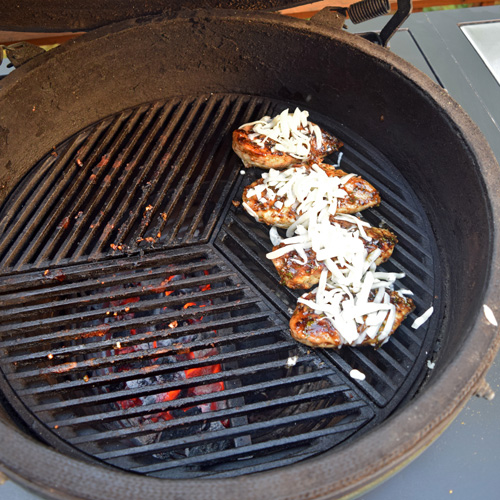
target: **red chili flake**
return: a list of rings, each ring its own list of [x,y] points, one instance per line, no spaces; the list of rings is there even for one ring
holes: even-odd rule
[[[173,329],[177,327],[178,326],[178,322],[176,320],[172,321],[169,325],[168,324],[169,328]]]
[[[130,311],[130,307],[127,307],[123,310],[126,312]]]
[[[166,291],[164,292],[165,296],[168,296],[174,292],[173,290],[169,290],[171,291]]]
[[[76,161],[77,165],[81,167],[83,166],[83,162],[78,158],[74,161]]]
[[[154,207],[151,205],[147,205],[149,206],[146,206],[145,210],[147,211],[151,211]]]
[[[105,156],[102,156],[101,160],[96,167],[97,168],[99,168],[106,165],[108,163],[109,159],[107,155],[103,155]]]
[[[84,382],[88,382],[89,381],[89,377],[86,373],[83,378]]]
[[[66,275],[64,274],[62,270],[58,270],[56,275],[54,277],[57,281],[62,282],[66,279]]]
[[[145,241],[152,243],[156,242],[156,240],[152,237],[147,237],[146,236]]]
[[[190,302],[186,303],[183,307],[183,309],[186,309],[193,306],[196,306],[196,303],[194,302]]]
[[[161,238],[161,232],[158,232],[157,234],[157,238]]]
[[[209,275],[211,273],[207,270],[205,270],[203,271],[205,275]]]
[[[47,270],[44,271],[43,275],[46,276],[51,272],[47,269]]]
[[[118,249],[117,248],[117,245],[112,243],[111,245],[110,243],[110,247],[114,250]]]
[[[160,213],[160,215],[163,219],[165,222],[167,219],[167,214],[165,213]]]
[[[209,284],[207,284],[205,285],[201,287],[200,286],[200,291],[205,292],[203,291],[207,291],[211,289],[211,285]]]
[[[67,216],[63,218],[57,227],[59,228],[57,229],[67,229],[69,225],[70,220],[69,216]]]

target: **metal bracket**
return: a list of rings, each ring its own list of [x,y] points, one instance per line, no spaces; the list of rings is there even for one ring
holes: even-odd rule
[[[482,378],[476,390],[475,395],[478,397],[482,397],[490,401],[495,398],[495,393],[492,389],[488,382],[483,378]]]
[[[316,24],[338,29],[343,29],[346,18],[347,13],[347,9],[343,8],[334,7],[330,8],[328,7],[321,10],[315,14],[311,17],[311,21]]]
[[[4,47],[5,52],[7,57],[15,68],[17,68],[26,62],[30,60],[40,54],[46,51],[39,46],[32,44],[23,41]]]

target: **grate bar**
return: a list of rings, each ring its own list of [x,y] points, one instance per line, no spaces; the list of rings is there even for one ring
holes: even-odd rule
[[[49,259],[51,254],[57,249],[56,255],[63,255],[64,248],[68,241],[64,241],[69,229],[71,231],[68,239],[73,242],[79,232],[75,230],[86,219],[82,210],[82,204],[91,189],[92,167],[115,135],[124,122],[130,115],[130,111],[121,114],[111,121],[106,121],[91,132],[89,140],[76,154],[77,158],[73,160],[73,164],[79,166],[79,171],[69,186],[65,194],[61,193],[57,208],[47,219],[45,224],[47,234],[50,234],[51,222],[60,221],[57,227],[57,231],[52,231],[54,236],[49,239],[43,248],[33,246],[31,253],[21,260],[26,263],[30,257],[37,255],[34,265],[38,266]],[[72,220],[76,220],[75,224],[71,230]],[[94,177],[98,180],[100,172]],[[57,256],[53,262],[59,262]],[[95,142],[100,139],[96,148]],[[104,130],[104,137],[100,137]],[[100,162],[95,168],[99,168]]]
[[[200,205],[202,207],[206,207],[209,199],[220,181],[225,170],[225,166],[231,163],[231,149],[226,147],[226,151],[216,171],[213,175],[209,186],[206,190]],[[212,149],[210,155],[210,159],[215,155],[215,150],[223,143],[223,139],[229,135],[231,124],[236,122],[236,118],[241,111],[244,101],[240,95],[235,101],[230,110],[230,116],[225,122],[226,124],[223,131],[217,135],[221,138]],[[194,242],[195,232],[200,222],[204,212],[202,209],[199,209],[193,219],[191,226],[184,239],[184,242]],[[208,232],[217,219],[218,210],[214,210],[211,215],[211,219],[207,224],[207,228],[205,231],[205,237],[208,236]],[[232,185],[238,174],[236,169],[232,169],[232,176],[229,180],[229,185]],[[244,116],[247,117],[253,108],[251,105]],[[222,203],[226,197],[224,192],[218,203]],[[202,171],[208,170],[205,167]],[[201,182],[198,184],[201,186]]]
[[[245,306],[257,304],[259,300],[257,296],[216,305],[207,305],[203,308],[199,307],[161,313],[148,318],[136,318],[80,328],[75,328],[70,331],[66,329],[59,332],[49,334],[52,339],[72,338],[76,339],[80,336],[101,336],[110,331],[128,329],[140,326],[150,326],[159,322],[170,322],[174,320],[190,318],[239,309]],[[20,334],[35,329],[39,331],[47,329],[66,326],[69,321],[76,319],[74,315],[65,315],[60,317],[28,321],[21,324],[13,324],[1,326],[0,331],[10,334]],[[170,307],[184,305],[186,302],[209,298],[205,291],[169,300],[161,299],[154,299],[149,301],[143,306],[137,306],[136,310],[143,310],[150,311],[166,305]],[[78,313],[78,319],[87,321],[103,319],[103,310],[94,311],[93,310]],[[211,297],[224,296],[228,293],[241,292],[241,288],[234,286],[212,294]],[[154,306],[146,308],[147,305]]]
[[[130,163],[127,167],[127,173],[120,178],[120,183],[115,188],[116,194],[115,201],[120,201],[118,206],[111,211],[113,214],[107,224],[114,229],[118,227],[117,235],[114,239],[115,243],[119,245],[123,242],[121,235],[126,231],[124,225],[119,225],[121,220],[126,214],[126,220],[125,224],[133,224],[137,219],[141,213],[147,213],[145,196],[138,202],[134,199],[137,195],[139,191],[147,191],[141,189],[142,184],[147,184],[145,180],[157,157],[170,135],[174,123],[170,123],[166,130],[155,143],[152,151],[147,159],[143,163],[142,158],[148,148],[161,128],[164,127],[167,118],[172,111],[173,105],[171,104],[163,107],[159,117],[148,132],[146,138],[141,139],[139,149]],[[98,253],[103,252],[104,245],[109,242],[111,234],[106,234],[107,238],[102,238],[99,243],[92,251],[90,255],[96,256]],[[180,115],[184,110],[184,106],[174,114],[178,120]],[[137,168],[140,162],[142,167]],[[133,211],[130,207],[134,207]]]
[[[204,301],[237,293],[240,294],[249,290],[245,287],[227,284],[222,288],[214,288],[209,291],[194,292],[181,296],[172,296],[155,299],[150,299],[128,304],[126,306],[131,313],[149,311],[165,306],[174,307],[183,305],[187,302]],[[0,332],[7,332],[14,333],[43,326],[49,328],[64,325],[78,317],[80,321],[102,319],[107,312],[118,312],[122,313],[125,305],[103,307],[97,310],[61,315],[55,318],[44,318],[40,320],[24,321],[23,323],[0,326]],[[110,299],[109,293],[90,296],[76,304],[86,304],[91,306],[105,302],[146,295],[142,293],[142,286],[138,289],[126,289],[127,293],[118,293]],[[167,287],[167,284],[151,285],[150,289],[145,290],[153,295],[157,295],[166,291],[173,291],[184,288],[186,283],[193,286],[207,283],[208,280],[194,278],[181,282],[172,282]],[[183,315],[188,313],[180,311],[170,311],[169,314],[179,314]],[[70,305],[74,304],[76,300],[68,300],[61,303]],[[38,309],[31,309],[30,312],[42,312],[43,306]],[[212,306],[206,306],[206,312],[211,311]],[[214,280],[213,285],[219,282]],[[56,307],[60,304],[56,301]],[[7,313],[7,317],[12,316]]]
[[[39,188],[28,191],[25,201],[25,205],[28,209],[19,211],[16,215],[15,223],[9,228],[9,237],[0,241],[0,252],[5,252],[2,258],[2,267],[5,268],[13,264],[15,258],[19,253],[31,240],[36,228],[40,223],[46,211],[56,202],[57,198],[56,193],[53,193],[51,188],[55,180],[69,161],[76,149],[84,138],[85,134],[80,134],[72,139],[65,152],[59,156],[47,171],[47,175]]]
[[[179,203],[180,199],[188,181],[192,176],[196,166],[196,162],[187,162],[186,160],[189,154],[196,148],[199,155],[199,150],[206,142],[209,134],[203,134],[205,123],[212,114],[215,104],[215,99],[210,99],[205,103],[204,98],[199,98],[193,107],[190,115],[190,119],[183,124],[182,131],[182,135],[187,135],[187,127],[193,127],[188,136],[183,143],[178,158],[173,162],[171,170],[168,175],[164,186],[162,190],[157,190],[156,194],[151,201],[151,205],[158,208],[163,206],[170,188],[173,184],[173,180],[181,171],[181,166],[188,169],[181,178],[176,182],[176,186],[172,194],[168,199],[168,204],[162,210],[164,220],[171,218],[175,208]],[[137,237],[145,237],[146,226],[143,226]],[[195,120],[195,113],[199,113],[204,103],[206,105],[201,112],[201,116]],[[170,243],[176,235],[170,232],[169,237]],[[163,231],[164,224],[160,227],[159,234]]]
[[[81,380],[75,381],[67,381],[46,386],[31,387],[24,389],[19,389],[17,394],[24,395],[39,395],[47,393],[59,393],[72,390],[81,387]],[[146,372],[151,376],[159,375],[165,371],[165,366],[158,365],[148,367],[147,372],[143,369],[132,369],[124,372],[113,374],[112,382],[124,381],[132,379],[138,376],[144,376]],[[261,320],[265,315],[248,315],[233,319],[236,321],[225,320],[222,326],[236,326],[257,320]],[[212,331],[214,326],[221,328],[221,322],[217,323],[205,323],[203,330],[201,327],[189,330],[185,329],[180,335],[185,335],[207,331]],[[92,386],[102,385],[110,382],[109,376],[92,376]],[[277,332],[280,328],[275,327],[271,328],[252,331],[252,334],[258,336]],[[161,340],[162,330],[156,334],[149,337],[149,341]],[[116,344],[117,338],[112,341]]]
[[[339,413],[335,406],[274,419],[270,421],[254,423],[232,428],[204,433],[204,442],[210,442],[215,440],[233,438],[254,432],[271,431],[282,427],[330,417]],[[128,456],[151,453],[162,453],[180,446],[187,446],[199,442],[199,436],[194,435],[175,440],[170,440],[166,442],[156,443],[127,450],[119,450],[97,455],[102,459],[116,458],[120,456]],[[270,441],[252,446],[244,446],[237,449],[242,453],[236,453],[241,456],[253,449],[263,447],[275,447],[280,440],[283,444],[297,443],[294,438],[300,441],[333,433],[344,432],[348,429],[355,429],[359,426],[359,422],[351,422],[346,424],[342,424],[312,432]],[[155,470],[160,470],[169,464],[162,463],[157,465],[135,468],[135,472],[151,472]],[[343,404],[342,411],[359,409],[363,404],[357,402]],[[201,457],[195,457],[199,460],[209,460],[210,453]]]
[[[160,464],[138,467],[133,469],[137,473],[147,474],[179,467],[184,467],[192,465],[199,465],[216,461],[229,461],[233,462],[238,459],[251,458],[254,453],[272,452],[285,446],[290,449],[294,445],[296,446],[302,443],[309,443],[313,440],[333,435],[346,434],[350,434],[366,424],[366,419],[361,418],[345,424],[337,424],[336,426],[303,433],[295,436],[276,439],[270,442],[259,443],[247,446],[216,452],[208,453],[200,456],[196,456],[183,459],[177,459],[170,462],[163,462]]]
[[[0,218],[0,234],[17,232],[22,225],[20,217],[24,216],[24,222],[28,213],[21,213],[26,200],[26,196],[19,196],[13,196],[11,203],[3,207],[2,214]],[[59,148],[59,153],[47,155],[45,159],[38,164],[38,168],[34,169],[21,183],[22,191],[30,193],[37,189],[36,188],[44,183],[44,177],[50,174],[53,166],[59,155],[67,154],[67,148],[71,145],[67,144]],[[0,241],[0,253],[8,246],[7,238]],[[12,228],[17,224],[18,230]]]
[[[288,376],[288,377],[261,383],[257,383],[202,395],[193,396],[132,408],[108,411],[85,416],[51,421],[50,423],[59,427],[90,425],[96,422],[108,422],[161,412],[208,403],[252,394],[259,390],[280,388],[308,382],[320,380],[324,373],[319,370],[314,372]],[[225,355],[215,355],[210,357],[211,364],[222,362]],[[285,348],[290,348],[289,344],[282,342],[272,347],[275,351]],[[252,351],[254,355],[264,352],[263,347]],[[197,360],[188,367],[202,366]],[[230,354],[229,358],[235,360],[237,356]],[[265,346],[268,352],[271,347]],[[245,356],[245,351],[239,351]],[[205,365],[207,360],[203,360]]]
[[[146,287],[125,288],[121,291],[114,292],[111,300],[109,290],[85,296],[81,296],[48,302],[37,303],[7,310],[2,312],[1,322],[15,321],[19,317],[24,319],[35,314],[39,315],[47,311],[52,311],[77,306],[90,306],[104,302],[115,301],[140,296],[142,298],[167,291],[174,291],[184,288],[200,286],[206,284],[216,285],[235,277],[233,272],[216,272],[208,276],[189,278],[182,280],[172,281],[167,284],[160,283],[158,286],[150,285],[150,289]],[[131,279],[137,281],[163,277],[167,274],[164,269],[153,273],[146,271],[140,274],[130,274],[120,279],[112,277],[107,280],[103,278],[99,285],[106,285],[129,284]],[[45,299],[60,296],[60,288],[56,287],[51,291],[46,289],[47,293],[43,294],[41,289],[30,295],[21,293],[11,294],[6,300],[2,300],[4,305],[18,303],[20,298],[30,299],[42,295]],[[96,283],[93,279],[82,283],[78,283],[70,289],[71,293],[95,290]],[[207,269],[206,265],[186,266],[185,270],[192,272],[197,270],[201,271]],[[139,307],[137,303],[130,303],[125,306],[132,311],[138,311],[144,309]],[[105,309],[111,312],[122,312],[124,306],[110,306]],[[240,291],[241,287],[231,287],[226,284],[225,292],[230,293],[235,290]],[[212,298],[221,293],[218,289],[213,295],[209,292],[204,292],[207,298]],[[145,305],[154,305],[153,301],[148,301]],[[176,269],[175,274],[183,272]]]
[[[165,431],[191,424],[228,419],[263,410],[262,402],[231,407],[186,417],[177,417],[172,420],[167,420],[160,423],[142,423],[140,427],[131,427],[83,435],[71,439],[72,444],[78,444],[103,441]],[[336,385],[336,386],[269,400],[264,403],[266,411],[292,404],[298,404],[307,402],[350,389],[344,385]],[[277,362],[271,362],[260,365],[252,366],[251,372],[247,368],[231,370],[224,370],[225,381],[234,379],[242,375],[246,376],[250,373],[256,373],[271,369],[283,368],[283,360]],[[221,374],[211,374],[203,377],[203,383],[219,380]],[[324,377],[328,377],[332,374],[327,368],[321,371]],[[299,357],[298,365],[307,361],[307,357]],[[198,381],[202,384],[202,377]]]
[[[160,341],[164,339],[181,338],[193,332],[188,330],[181,332],[176,328],[175,331],[171,329],[158,330],[145,335],[138,334],[130,336],[113,338],[105,341],[99,342],[85,343],[81,345],[57,348],[41,351],[40,352],[7,357],[10,362],[20,364],[24,362],[31,362],[38,359],[45,360],[50,353],[51,355],[50,359],[59,359],[67,355],[71,357],[90,353],[107,351],[108,349],[115,350],[118,340],[122,349],[131,345],[138,345]],[[218,338],[214,337],[210,337],[203,340],[191,342],[184,342],[180,345],[169,347],[167,351],[169,355],[173,355],[188,351],[231,342],[243,339],[248,336],[249,332],[237,333],[239,334],[228,335]],[[268,334],[268,330],[251,331],[252,338],[262,335]],[[203,329],[204,332],[211,332],[207,324]],[[220,322],[213,321],[212,326],[220,325]]]
[[[120,257],[102,261],[96,266],[95,262],[70,265],[63,267],[50,267],[44,271],[37,270],[33,272],[16,273],[11,275],[4,275],[0,283],[0,292],[9,293],[14,289],[19,288],[28,291],[38,287],[51,287],[56,283],[59,290],[71,289],[72,283],[65,285],[69,282],[79,282],[84,275],[86,279],[96,278],[95,284],[99,284],[103,274],[108,274],[127,271],[133,274],[136,270],[140,270],[149,266],[170,265],[188,265],[191,260],[193,265],[197,265],[196,259],[206,259],[206,268],[209,269],[212,262],[216,265],[224,262],[217,256],[209,246],[199,246],[194,248],[190,248],[188,252],[184,249],[179,249],[143,254],[139,260],[136,255],[129,257]],[[56,271],[61,271],[63,275],[51,274]],[[186,264],[178,264],[184,262]]]
[[[142,135],[155,117],[160,107],[160,103],[155,103],[154,105],[140,108],[135,112],[134,119],[127,122],[126,127],[124,131],[117,140],[117,144],[120,146],[125,143],[125,147],[121,150],[118,156],[114,161],[111,169],[108,174],[101,183],[98,189],[94,190],[94,194],[87,208],[87,212],[94,215],[91,225],[86,224],[87,231],[79,237],[76,249],[72,258],[77,259],[83,255],[96,239],[99,242],[108,237],[109,233],[113,230],[113,226],[109,222],[103,227],[104,223],[108,220],[113,209],[114,205],[120,194],[120,190],[114,188],[118,174],[127,170],[128,166],[123,167],[129,156],[133,151]],[[132,131],[137,122],[139,122],[136,129],[130,138],[128,133]],[[131,158],[131,165],[134,165],[135,159]],[[130,174],[125,172],[125,177]],[[132,171],[131,167],[128,172]]]
[[[29,379],[47,375],[66,375],[73,373],[84,371],[90,371],[115,365],[116,366],[121,362],[143,361],[156,358],[164,354],[169,355],[171,348],[149,349],[124,355],[120,355],[114,356],[111,360],[109,357],[77,362],[68,362],[60,365],[10,374],[10,378],[13,380]],[[277,350],[294,347],[295,343],[282,341],[263,348],[244,349],[238,352],[242,356],[254,355]],[[190,360],[185,362],[173,363],[161,367],[164,373],[178,370],[182,370],[205,365],[206,361],[200,362]],[[218,363],[230,358],[235,360],[239,355],[231,353],[225,353],[227,354],[215,355],[210,358],[212,364]],[[154,367],[146,366],[139,370],[144,375],[150,376]],[[110,376],[109,380],[114,381],[119,378]]]
[[[173,207],[179,203],[182,195],[190,179],[194,177],[194,181],[190,188],[190,195],[183,205],[182,211],[176,219],[176,223],[170,232],[167,244],[172,244],[174,243],[201,186],[209,172],[208,165],[209,161],[213,156],[213,151],[218,145],[227,132],[228,125],[226,122],[226,132],[212,145],[212,152],[209,157],[202,166],[201,172],[195,177],[194,176],[195,170],[198,167],[197,162],[189,162],[187,170],[177,184],[174,194],[169,201],[170,204],[165,211],[167,215],[172,212]],[[214,132],[218,127],[230,102],[226,96],[221,102],[214,113],[215,99],[209,99],[208,104],[193,134],[193,140],[189,149],[182,151],[186,156],[188,151],[195,158],[201,157],[202,152],[209,139],[217,136]],[[204,125],[213,114],[215,114],[210,121],[210,125],[208,130],[203,130]],[[204,207],[202,206],[198,209],[203,212]]]
[[[31,406],[35,412],[40,412],[64,409],[74,406],[82,407],[88,405],[95,405],[124,400],[128,399],[133,394],[134,397],[143,397],[148,395],[157,394],[193,386],[197,387],[208,384],[221,381],[226,381],[248,373],[248,368],[244,370],[240,369],[228,370],[198,377],[194,377],[178,381],[172,381],[161,383],[157,383],[132,390],[128,389],[119,390],[86,397],[81,397],[73,400],[69,399],[62,401]],[[211,357],[199,359],[206,365],[212,365]],[[297,360],[297,363],[304,363],[308,359],[304,356]],[[282,368],[285,364],[284,360],[280,360],[276,367]],[[252,372],[263,371],[257,364]]]
[[[154,169],[150,180],[142,187],[138,182],[126,200],[129,206],[142,207],[144,210],[148,203],[148,198],[155,187],[158,183],[166,165],[165,159],[174,155],[180,143],[179,137],[173,139],[172,143],[169,147],[168,153],[158,163],[158,167]],[[171,138],[178,127],[180,122],[182,122],[187,110],[187,102],[184,101],[179,105],[169,121],[168,125],[162,133],[148,159],[146,160],[143,175],[149,173],[161,152],[163,148]],[[135,217],[129,217],[123,222],[119,228],[116,239],[117,245],[124,244],[126,236],[130,233],[134,225],[137,221],[137,213]],[[152,214],[148,214],[148,219],[143,220],[141,227],[146,227]],[[187,117],[187,121],[191,122],[194,111]],[[133,246],[140,237],[132,238],[132,244]],[[137,201],[133,202],[132,195],[136,196]],[[159,233],[156,230],[155,234]]]

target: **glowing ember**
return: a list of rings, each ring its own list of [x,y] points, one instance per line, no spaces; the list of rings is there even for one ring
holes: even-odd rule
[[[169,364],[193,361],[198,366],[202,360],[208,360],[219,353],[217,348],[191,350],[185,345],[200,339],[196,334],[173,339],[167,332],[203,321],[203,316],[190,316],[186,318],[180,314],[178,319],[171,321],[165,325],[154,326],[152,331],[144,331],[133,328],[119,332],[106,332],[106,338],[115,340],[114,348],[106,352],[106,356],[113,357],[128,355],[137,352],[145,352],[144,357],[132,357],[130,363],[113,366],[106,369],[107,374],[140,369],[143,374],[150,368],[150,376],[125,381],[107,389],[110,392],[126,390],[139,395],[115,402],[121,411],[142,407],[145,414],[135,417],[127,417],[119,422],[124,427],[141,426],[148,422],[168,421],[187,415],[217,411],[227,407],[226,401],[214,401],[187,407],[181,407],[158,412],[147,413],[148,406],[180,400],[219,392],[225,389],[223,381],[196,385],[196,379],[219,373],[222,369],[221,363],[209,364],[172,372],[163,373],[161,367]],[[162,297],[173,297],[176,305],[161,307],[161,312],[171,312],[204,307],[213,304],[210,299],[204,302],[187,301],[180,305],[177,298],[197,292],[208,292],[212,289],[210,283],[187,289],[178,288],[180,281],[187,278],[183,275],[170,275],[163,279],[146,283],[140,283],[132,285],[150,293],[145,297],[132,297],[111,301],[103,306],[107,311],[104,322],[107,327],[116,322],[132,320],[142,315],[140,304],[148,305],[146,301],[151,299],[151,292]],[[145,336],[156,336],[155,340],[133,343],[133,337],[138,335]],[[228,419],[218,422],[212,422],[207,425],[229,426]],[[168,387],[173,389],[161,392],[153,393],[155,386]],[[129,288],[125,286],[116,292],[121,293]],[[143,438],[151,441],[151,434]],[[117,309],[112,314],[108,314],[110,309]],[[208,334],[214,336],[218,332],[212,331]],[[152,358],[151,351],[159,353]],[[209,275],[209,271],[202,271],[205,276]],[[193,384],[186,384],[187,380],[192,380]]]

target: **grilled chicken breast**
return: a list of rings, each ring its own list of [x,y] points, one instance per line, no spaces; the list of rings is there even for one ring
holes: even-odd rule
[[[283,256],[272,259],[281,280],[281,283],[292,289],[306,289],[310,288],[318,283],[322,272],[326,267],[325,263],[316,259],[316,253],[310,248],[305,250],[308,261],[304,264],[297,251],[293,250]],[[377,266],[388,260],[392,254],[397,241],[396,236],[390,231],[386,229],[367,227],[365,230],[366,235],[370,237],[370,241],[362,239],[366,251],[370,254],[378,248],[381,252],[380,256],[374,261]],[[357,228],[356,224],[345,221],[338,220],[332,217],[330,222],[335,223],[348,230]],[[273,251],[285,246],[284,242],[274,247]],[[332,273],[328,273],[328,278],[332,277]]]
[[[313,347],[334,348],[339,348],[345,345],[338,331],[324,314],[317,314],[308,306],[299,302],[290,321],[291,334],[294,339],[300,342]],[[393,334],[403,321],[415,308],[413,301],[409,298],[403,296],[396,292],[390,292],[390,301],[395,307],[395,318],[390,331],[389,336]],[[374,339],[367,336],[358,345],[366,345],[379,346],[385,339],[379,339],[380,332],[384,329],[386,321],[380,327],[377,335]],[[367,327],[366,322],[358,325],[358,334],[362,336]],[[305,297],[314,301],[314,293],[308,293]],[[374,295],[373,291],[369,297],[373,300]],[[365,315],[363,320],[367,321]]]
[[[276,141],[263,135],[253,133],[251,124],[235,130],[232,135],[232,147],[235,153],[239,156],[246,168],[255,167],[266,169],[283,169],[297,163],[298,158],[287,153],[276,149]],[[321,129],[321,143],[318,147],[315,135],[309,133],[310,141],[310,151],[308,157],[301,160],[306,163],[320,161],[330,154],[339,150],[344,145],[341,141],[327,132]]]
[[[265,185],[265,179],[261,178],[245,188],[242,196],[244,209],[253,217],[260,222],[282,228],[288,228],[302,213],[299,208],[300,204],[296,202],[287,207],[287,195],[279,196],[273,187],[267,186],[259,195],[253,194],[256,186]],[[342,187],[346,195],[337,199],[337,213],[352,214],[380,204],[381,199],[377,190],[369,183],[360,176],[352,175]],[[318,164],[328,177],[343,177],[349,174],[328,164]],[[304,165],[293,165],[293,169],[304,169]],[[306,167],[306,172],[311,171],[310,167]]]

